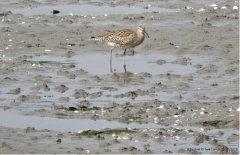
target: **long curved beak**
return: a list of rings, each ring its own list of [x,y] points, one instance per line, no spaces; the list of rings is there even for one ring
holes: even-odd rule
[[[147,32],[145,30],[144,33],[146,33],[149,39],[149,36]]]

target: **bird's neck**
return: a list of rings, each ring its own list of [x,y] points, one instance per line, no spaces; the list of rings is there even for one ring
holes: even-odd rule
[[[144,40],[145,34],[141,31],[140,33],[139,30],[137,34],[138,36],[138,40],[139,44],[143,42]]]

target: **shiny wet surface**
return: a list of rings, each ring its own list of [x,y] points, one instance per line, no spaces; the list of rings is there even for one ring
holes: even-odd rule
[[[2,140],[2,146],[9,143],[14,150],[20,144],[25,145],[18,149],[29,151],[21,153],[31,153],[25,141],[31,143],[33,149],[40,148],[37,152],[42,154],[40,144],[45,148],[51,145],[52,153],[67,152],[67,146],[71,153],[87,153],[75,151],[80,144],[84,151],[89,150],[101,153],[108,151],[124,153],[143,153],[147,147],[155,153],[178,153],[179,149],[194,149],[199,153],[211,153],[222,144],[229,148],[238,148],[238,131],[239,101],[238,87],[239,81],[238,72],[238,52],[237,29],[234,25],[238,20],[237,11],[231,10],[233,4],[227,3],[231,7],[224,10],[214,9],[205,4],[197,5],[193,8],[205,7],[206,11],[200,13],[193,9],[188,9],[187,1],[178,1],[182,5],[168,3],[163,1],[153,4],[153,1],[143,2],[139,5],[134,5],[136,1],[129,1],[121,6],[111,7],[110,1],[104,1],[104,6],[99,7],[100,3],[94,3],[90,10],[79,9],[87,4],[76,5],[72,4],[64,8],[58,2],[37,0],[40,4],[33,1],[20,1],[15,4],[4,0],[1,6],[6,14],[1,14],[0,24],[2,35],[0,50],[0,78],[1,124],[7,128]],[[124,62],[121,50],[113,51],[112,72],[110,70],[110,52],[100,42],[92,42],[88,40],[92,36],[102,34],[121,29],[136,29],[136,25],[146,25],[150,38],[145,40],[141,45],[136,48],[136,54],[125,56],[126,72],[123,67]],[[74,137],[70,134],[89,129],[100,130],[107,128],[115,129],[119,127],[137,131],[136,135],[124,134],[117,137],[104,135],[106,139],[101,141],[94,136],[90,138],[84,137]],[[67,107],[76,107],[83,102],[88,102],[90,107],[97,106],[102,110],[80,111],[70,111],[55,108],[60,106]],[[37,130],[48,129],[56,131],[51,138],[46,139],[37,133],[20,133],[29,126]],[[62,139],[62,144],[51,144],[57,141],[56,132],[62,132],[67,136]],[[121,143],[107,147],[110,140],[117,138]],[[131,145],[142,151],[124,152],[125,148],[132,149]],[[178,13],[172,13],[176,10],[161,10],[160,6],[178,9]],[[201,135],[210,137],[202,142],[198,141]],[[53,9],[59,9],[60,13],[55,15],[50,14]],[[218,145],[209,144],[215,139],[219,141]],[[19,138],[18,144],[14,144],[15,138]],[[114,14],[113,10],[118,10],[118,14]],[[89,147],[96,146],[97,151]],[[17,11],[11,14],[8,10]],[[170,151],[164,151],[168,146]],[[121,14],[123,9],[128,11]]]
[[[53,10],[57,10],[60,11],[58,15],[80,15],[85,16],[89,15],[93,16],[100,15],[117,14],[120,12],[122,12],[124,14],[130,14],[141,13],[157,11],[158,12],[173,12],[177,11],[174,9],[170,9],[155,7],[150,7],[147,9],[131,6],[132,7],[119,6],[115,7],[103,6],[81,5],[71,5],[63,6],[59,5],[61,6],[46,6],[34,8],[27,8],[15,9],[11,9],[12,12],[15,13],[23,14],[25,16],[40,15],[42,14],[49,15],[53,14]]]

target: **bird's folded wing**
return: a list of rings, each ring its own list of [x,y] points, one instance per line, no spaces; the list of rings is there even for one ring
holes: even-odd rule
[[[106,41],[114,43],[120,45],[128,44],[133,42],[133,38],[136,36],[134,36],[135,32],[134,34],[131,30],[118,30],[120,31],[116,31],[108,34],[102,35],[96,37],[91,39],[92,40]]]

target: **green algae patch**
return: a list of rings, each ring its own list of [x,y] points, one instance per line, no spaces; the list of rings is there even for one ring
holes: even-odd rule
[[[68,116],[68,115],[61,113],[55,113],[55,115],[60,116]]]
[[[61,139],[59,139],[55,142],[60,143],[62,142]]]
[[[86,108],[88,107],[80,108],[70,107],[65,110],[70,111],[89,111],[96,110],[100,110],[102,109],[98,107]]]
[[[226,103],[226,101],[224,99],[223,101],[219,101],[218,103]]]
[[[135,133],[137,132],[126,129],[112,129],[108,130],[101,131],[91,130],[87,130],[80,133],[74,134],[76,136],[88,136],[86,137],[94,136],[100,134],[112,135],[113,134],[128,133]]]
[[[95,107],[91,108],[79,108],[78,111],[89,111],[96,110],[100,110],[102,109],[98,107]]]
[[[7,16],[9,14],[5,13],[0,13],[0,16]]]
[[[76,67],[75,64],[72,64],[68,65],[68,68],[75,68]]]
[[[125,133],[135,133],[137,132],[125,129],[113,129],[109,130],[103,131],[103,134],[119,134],[124,132]]]
[[[239,100],[239,96],[237,96],[230,99],[231,100]]]
[[[206,121],[199,123],[202,124],[204,126],[212,126],[217,127],[225,125],[232,122],[234,120],[229,121],[215,120],[213,121]]]

